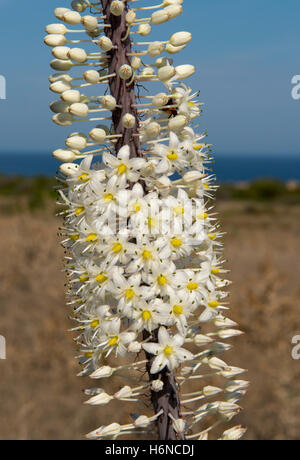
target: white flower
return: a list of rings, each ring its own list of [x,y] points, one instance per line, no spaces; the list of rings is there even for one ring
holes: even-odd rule
[[[105,322],[102,327],[103,327],[103,339],[105,338],[101,345],[106,352],[106,358],[112,351],[117,355],[126,356],[127,352],[127,345],[135,340],[136,336],[135,332],[120,332],[121,324],[120,318],[116,318],[109,321]]]
[[[174,173],[175,170],[181,171],[188,165],[187,161],[184,157],[182,152],[179,148],[180,143],[178,138],[176,134],[170,131],[170,137],[169,146],[162,144],[157,143],[151,150],[151,154],[155,157],[161,158],[161,160],[156,168],[156,173],[160,174],[166,174],[170,175]]]
[[[181,348],[184,342],[184,338],[178,334],[173,337],[169,335],[165,327],[160,327],[158,334],[158,343],[147,343],[143,345],[144,350],[148,353],[156,355],[151,368],[151,374],[155,374],[161,371],[166,367],[170,370],[176,369],[180,363],[189,360],[193,360],[193,354],[185,349]]]
[[[138,333],[145,329],[149,332],[154,331],[160,325],[167,323],[167,306],[160,299],[156,299],[149,303],[141,301],[138,305],[134,310],[132,316],[134,321],[130,328],[137,333]]]
[[[133,313],[133,307],[137,306],[141,300],[141,298],[146,298],[141,287],[141,274],[134,274],[127,278],[122,275],[120,271],[115,271],[112,278],[112,282],[110,285],[110,292],[115,298],[118,302],[118,312],[130,318],[132,317]]]
[[[116,157],[106,152],[103,155],[103,160],[105,164],[110,168],[109,177],[114,176],[118,177],[118,183],[123,187],[125,186],[127,181],[132,182],[137,182],[140,176],[140,171],[145,164],[146,160],[142,158],[134,158],[130,159],[130,150],[129,146],[123,146]]]

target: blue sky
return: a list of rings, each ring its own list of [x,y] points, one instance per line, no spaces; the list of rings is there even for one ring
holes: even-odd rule
[[[201,120],[201,127],[208,130],[210,142],[214,144],[216,154],[274,154],[279,155],[298,154],[300,150],[300,100],[296,101],[291,98],[291,79],[296,74],[300,74],[300,32],[299,23],[300,5],[299,0],[184,0],[184,15],[169,24],[155,29],[153,38],[162,39],[176,31],[187,30],[192,31],[194,39],[184,52],[175,57],[177,64],[192,63],[197,67],[197,73],[190,81],[192,87],[201,90],[201,98],[205,105],[205,114]],[[44,25],[56,22],[52,12],[56,6],[69,6],[70,2],[65,0],[28,0],[24,1],[0,0],[0,26],[2,42],[0,53],[0,75],[4,75],[7,81],[7,100],[0,100],[1,134],[0,152],[15,151],[49,152],[63,145],[70,128],[61,128],[53,125],[50,119],[49,102],[57,98],[48,89],[49,62],[51,58],[50,49],[43,45]],[[156,0],[149,1],[149,5],[154,4]]]

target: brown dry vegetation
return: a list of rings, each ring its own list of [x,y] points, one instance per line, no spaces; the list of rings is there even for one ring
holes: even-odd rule
[[[82,387],[91,386],[91,382],[76,378],[79,367],[74,357],[74,347],[71,336],[65,332],[71,325],[64,302],[64,276],[61,263],[62,251],[58,244],[56,234],[58,222],[49,211],[9,213],[3,213],[0,217],[1,284],[0,288],[1,318],[0,333],[7,339],[7,361],[0,361],[0,399],[1,403],[0,424],[0,439],[82,439],[84,434],[106,422],[106,415],[112,408],[106,410],[83,406]],[[252,383],[248,396],[242,402],[244,410],[235,421],[249,427],[246,439],[300,439],[300,362],[291,359],[291,338],[300,332],[299,297],[300,210],[298,206],[284,206],[280,204],[255,204],[223,202],[220,208],[224,230],[229,233],[226,239],[226,252],[233,282],[232,291],[232,319],[238,321],[246,334],[236,339],[234,348],[230,355],[230,363],[249,369],[247,377]]]

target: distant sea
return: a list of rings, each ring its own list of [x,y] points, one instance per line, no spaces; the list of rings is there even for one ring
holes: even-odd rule
[[[294,156],[270,157],[272,156],[231,156],[223,154],[215,157],[215,162],[212,166],[219,182],[231,182],[250,181],[261,178],[271,178],[283,181],[295,180],[300,181],[300,157]],[[0,174],[11,175],[36,176],[38,175],[53,176],[56,172],[59,164],[50,154],[26,153],[0,153]]]

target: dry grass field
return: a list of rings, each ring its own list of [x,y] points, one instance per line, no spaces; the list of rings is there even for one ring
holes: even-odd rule
[[[49,210],[9,212],[10,206],[8,202],[0,216],[0,252],[1,256],[0,279],[0,295],[1,311],[0,334],[7,338],[7,361],[0,361],[0,439],[28,440],[33,439],[82,439],[84,434],[105,422],[106,410],[84,406],[82,389],[92,384],[76,377],[79,367],[73,356],[75,352],[71,335],[65,332],[71,325],[64,302],[64,276],[61,263],[62,251],[56,237],[58,221]],[[246,334],[234,340],[235,347],[230,354],[230,363],[248,369],[247,379],[253,382],[248,395],[242,402],[244,410],[235,422],[248,426],[247,439],[295,440],[300,438],[300,361],[293,361],[291,357],[291,338],[300,333],[299,299],[300,295],[299,275],[300,267],[300,207],[296,205],[285,206],[279,203],[255,203],[223,201],[219,207],[224,229],[228,234],[226,238],[226,254],[233,282],[232,289],[232,319],[238,321]]]

